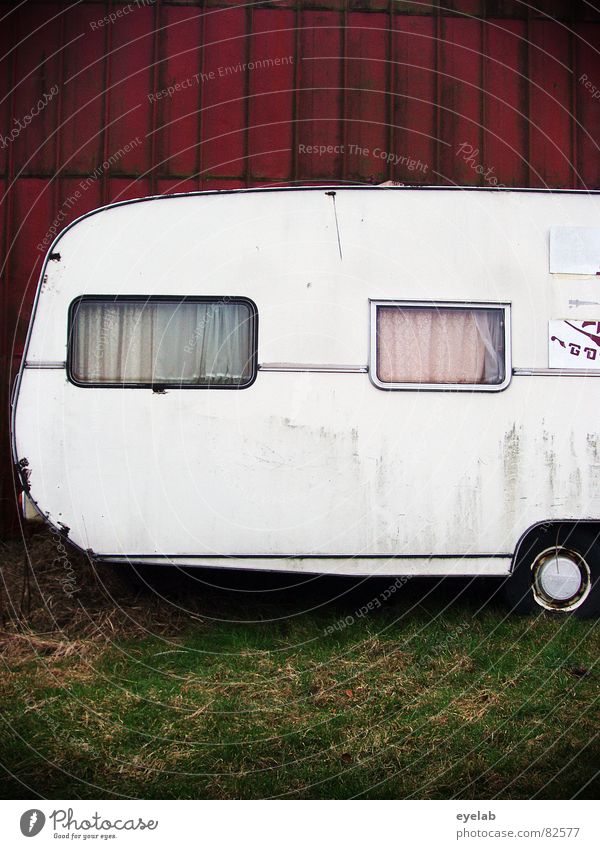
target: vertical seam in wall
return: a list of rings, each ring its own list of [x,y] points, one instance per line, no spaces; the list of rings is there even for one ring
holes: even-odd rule
[[[479,132],[481,156],[481,162],[485,170],[487,166],[486,142],[487,114],[487,77],[488,31],[486,17],[486,9],[485,0],[483,0],[482,16],[480,20],[480,85],[481,89],[480,102],[480,128]],[[485,181],[482,173],[480,181],[481,185],[485,185]]]
[[[9,144],[7,153],[6,174],[7,181],[4,230],[5,228],[5,242],[4,249],[5,255],[1,298],[0,341],[2,360],[3,364],[1,378],[8,394],[10,393],[9,381],[12,368],[12,364],[8,349],[8,301],[9,283],[11,279],[13,249],[11,242],[13,229],[15,182],[15,168],[14,163],[13,144]],[[15,115],[15,94],[17,75],[18,32],[17,17],[13,16],[10,24],[13,36],[12,42],[15,46],[10,64],[11,70],[9,108],[9,125],[13,126]],[[3,418],[2,431],[5,426]]]
[[[388,71],[387,78],[388,82],[387,89],[388,139],[388,154],[395,152],[394,105],[396,101],[396,87],[394,53],[394,26],[395,20],[394,9],[395,0],[389,0],[388,13]],[[388,163],[388,179],[393,179],[393,166],[391,160]]]
[[[570,118],[571,128],[571,161],[573,176],[572,184],[574,188],[581,188],[582,182],[579,171],[578,128],[578,45],[574,30],[575,24],[575,18],[574,16],[569,34],[569,45],[571,72],[572,76],[571,83],[571,114]]]
[[[108,161],[109,131],[110,105],[111,69],[112,35],[112,26],[105,26],[105,46],[104,81],[103,104],[103,118],[104,124],[102,142],[102,204],[107,205],[109,196],[108,185],[109,178],[108,169],[103,166]],[[112,13],[112,0],[108,0],[106,7],[107,16]]]
[[[531,104],[531,81],[532,59],[531,34],[532,30],[532,14],[531,7],[527,6],[526,31],[527,60],[526,87],[526,126],[527,130],[526,141],[527,173],[527,186],[532,187],[532,165],[531,161],[532,143],[531,139],[532,127]]]
[[[348,49],[348,0],[345,0],[342,12],[342,65],[341,69],[342,75],[342,82],[341,124],[342,148],[344,152],[342,159],[342,182],[347,184],[348,178],[348,155],[347,134],[348,102],[347,88],[348,80],[348,59],[347,55]]]
[[[200,80],[197,104],[196,147],[195,163],[196,169],[197,189],[202,190],[204,181],[202,172],[203,170],[203,136],[204,128],[203,124],[204,88],[203,75],[205,71],[205,52],[206,30],[206,0],[203,0],[201,5],[199,34],[200,46],[199,60],[200,70]]]
[[[154,13],[154,27],[152,49],[152,89],[155,94],[160,89],[160,56],[159,43],[161,28],[161,0],[155,0]],[[157,192],[157,174],[158,166],[156,160],[157,149],[158,103],[156,96],[152,99],[152,105],[150,117],[151,126],[150,157],[150,194],[154,196]]]
[[[248,187],[252,178],[249,159],[250,143],[250,93],[251,89],[250,78],[250,72],[247,66],[251,60],[251,44],[253,36],[253,6],[247,6],[245,12],[245,60],[246,64],[245,79],[244,118],[244,151],[243,178],[244,186]]]
[[[16,482],[10,447],[11,397],[12,393],[11,380],[14,349],[18,328],[18,318],[13,311],[14,324],[11,344],[8,321],[9,287],[12,275],[13,258],[12,234],[17,228],[12,226],[15,213],[15,165],[12,142],[8,146],[6,162],[6,181],[4,234],[5,238],[3,269],[0,296],[0,306],[2,313],[0,320],[0,378],[3,388],[0,393],[6,414],[2,418],[0,425],[0,432],[3,447],[2,456],[6,465],[0,477],[0,503],[3,509],[2,517],[2,529],[9,530],[15,518],[14,499]],[[10,67],[9,124],[14,125],[16,98],[17,73],[18,17],[13,15],[9,25],[11,29],[13,49]]]
[[[64,69],[65,43],[65,10],[60,15],[60,38],[59,67],[58,75],[59,83],[59,90],[57,98],[57,105],[58,129],[56,135],[54,162],[53,192],[52,193],[55,213],[58,209],[61,192],[62,177],[59,176],[62,166],[62,140],[64,131],[63,118],[63,92],[65,77]]]
[[[442,89],[441,76],[442,70],[441,68],[442,62],[441,58],[442,54],[441,48],[442,28],[440,0],[435,4],[435,61],[436,83],[435,124],[435,165],[438,181],[442,178],[441,171],[441,129],[442,121],[441,108]]]
[[[300,67],[301,45],[302,21],[302,5],[298,4],[295,9],[295,40],[294,38],[295,50],[293,88],[292,119],[292,182],[297,185],[299,178],[298,169],[299,116],[300,112],[299,102],[300,98],[300,83],[301,71]]]

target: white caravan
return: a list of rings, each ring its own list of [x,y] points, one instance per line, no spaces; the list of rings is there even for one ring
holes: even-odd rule
[[[521,611],[541,609],[587,615],[598,612],[600,557],[595,539],[600,526],[600,192],[388,187],[311,187],[185,194],[116,203],[79,218],[56,238],[45,260],[13,403],[13,456],[26,497],[55,529],[99,561],[208,566],[365,576],[504,576],[511,605]]]

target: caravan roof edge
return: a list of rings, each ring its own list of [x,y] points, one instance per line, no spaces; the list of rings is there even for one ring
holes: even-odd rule
[[[542,188],[517,187],[467,186],[407,185],[400,186],[386,185],[367,185],[329,184],[325,183],[316,185],[251,187],[245,188],[205,190],[144,196],[115,201],[88,211],[70,222],[55,238],[47,250],[46,259],[53,253],[53,249],[64,235],[75,225],[91,216],[113,208],[131,204],[177,198],[203,196],[212,196],[276,192],[327,191],[367,191],[371,190],[388,191],[403,191],[480,192],[503,193],[600,195],[600,189]]]

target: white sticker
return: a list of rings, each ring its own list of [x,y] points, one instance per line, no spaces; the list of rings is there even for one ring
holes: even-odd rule
[[[550,238],[550,273],[594,275],[600,272],[600,228],[592,227],[561,227],[551,227]]]

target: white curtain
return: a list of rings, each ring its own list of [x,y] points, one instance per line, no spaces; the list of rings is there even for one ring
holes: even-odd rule
[[[502,322],[502,310],[487,309],[387,306],[378,306],[377,311],[377,375],[381,382],[427,384],[500,384],[504,377],[504,336]]]
[[[250,379],[252,366],[251,335],[251,315],[247,305],[238,303],[185,301],[173,302],[82,301],[77,308],[73,327],[72,370],[75,378],[83,382],[114,384],[125,383],[154,383],[236,385]]]
[[[485,384],[501,384],[505,377],[504,324],[504,310],[486,310],[480,309],[472,311],[478,331],[485,348],[485,355],[481,382]]]

